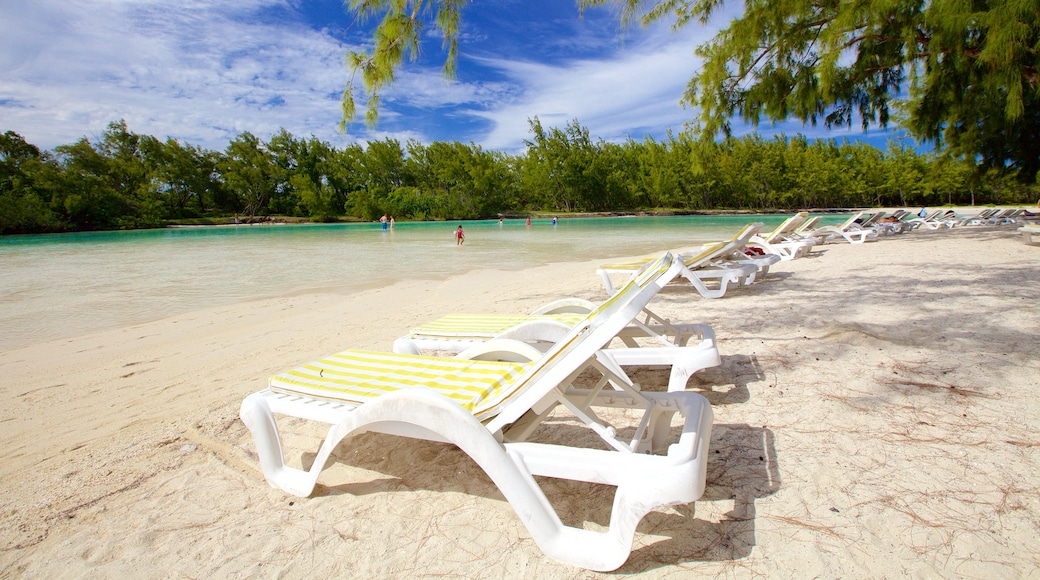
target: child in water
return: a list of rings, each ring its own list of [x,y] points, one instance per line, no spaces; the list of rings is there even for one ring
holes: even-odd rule
[[[463,245],[465,237],[462,225],[459,225],[457,231],[456,229],[455,236],[457,241],[457,245]]]

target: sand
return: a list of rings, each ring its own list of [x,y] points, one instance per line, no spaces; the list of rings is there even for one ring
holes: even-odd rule
[[[763,281],[718,300],[702,300],[689,286],[668,287],[651,306],[673,320],[709,323],[718,335],[724,365],[695,374],[687,387],[707,396],[716,412],[707,490],[700,502],[653,512],[640,525],[632,555],[619,572],[638,576],[815,577],[1036,577],[1040,562],[1040,370],[1039,247],[1025,245],[1011,227],[917,232],[862,245],[833,244],[805,259],[777,264]],[[598,301],[605,297],[591,262],[549,265],[522,272],[486,271],[434,282],[408,282],[355,295],[301,294],[213,309],[132,327],[0,353],[0,515],[0,577],[57,578],[426,576],[583,578],[601,576],[546,559],[488,478],[457,448],[368,433],[341,445],[311,498],[296,498],[269,487],[259,471],[251,438],[237,416],[240,402],[272,374],[344,348],[386,349],[409,327],[449,312],[518,312],[570,294]],[[610,508],[610,491],[567,482],[550,482],[548,492],[566,522],[602,526]],[[285,442],[308,453],[316,447],[320,431],[301,426]],[[668,375],[650,369],[636,374],[646,389],[661,389]]]

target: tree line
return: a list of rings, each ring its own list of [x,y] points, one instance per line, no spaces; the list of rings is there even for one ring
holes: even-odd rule
[[[1028,203],[1037,198],[1040,186],[1019,182],[1014,171],[1000,171],[930,154],[920,154],[893,141],[885,152],[866,144],[781,136],[767,140],[757,135],[714,141],[683,135],[618,143],[594,140],[576,120],[561,128],[544,126],[532,118],[525,152],[513,155],[458,142],[402,143],[392,138],[338,148],[316,138],[300,139],[281,129],[266,142],[244,131],[220,153],[174,140],[132,133],[124,121],[113,122],[95,143],[86,138],[45,152],[10,130],[0,136],[0,233],[8,234],[160,227],[172,221],[237,216],[246,221],[282,215],[327,222],[344,219],[374,220],[384,213],[405,220],[475,219],[542,211],[571,212],[737,209],[754,211],[885,206],[918,206]]]

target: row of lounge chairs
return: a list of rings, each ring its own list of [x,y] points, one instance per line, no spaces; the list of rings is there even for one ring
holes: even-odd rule
[[[883,236],[906,233],[921,228],[933,230],[967,226],[990,226],[1013,225],[1032,215],[1021,208],[990,208],[971,215],[959,216],[952,210],[935,210],[921,217],[916,216],[905,210],[898,210],[889,215],[885,210],[871,213],[859,212],[852,215],[843,223],[836,225],[817,226],[820,216],[809,217],[808,212],[801,212],[789,218],[772,232],[752,238],[750,244],[759,246],[786,259],[793,259],[811,251],[812,247],[824,244],[843,241],[853,244],[860,244],[878,239]],[[1026,226],[1023,231],[1029,231],[1032,226]]]
[[[721,298],[729,289],[755,283],[776,263],[805,256],[817,245],[837,240],[860,244],[883,233],[860,213],[839,226],[821,226],[803,211],[766,233],[762,223],[749,224],[729,240],[706,245],[697,251],[599,267],[598,273],[610,298],[600,304],[578,299],[557,300],[527,315],[449,315],[412,329],[394,343],[393,352],[347,350],[271,377],[267,388],[244,399],[239,416],[253,435],[262,472],[272,486],[301,497],[310,495],[333,450],[346,436],[371,431],[455,444],[481,466],[512,506],[543,553],[559,561],[597,571],[615,570],[628,559],[638,521],[655,508],[696,501],[704,491],[713,413],[705,397],[685,390],[691,374],[722,363],[713,331],[708,325],[671,322],[649,309],[650,300],[668,283],[688,283],[705,298]],[[617,487],[608,529],[602,532],[564,525],[543,492],[537,477],[561,478]],[[326,436],[308,470],[287,465],[275,416],[283,415],[328,424]],[[573,441],[535,442],[531,436],[561,407],[596,436],[599,447],[580,447]],[[671,368],[665,392],[646,392],[626,374],[631,365]],[[639,416],[634,425],[610,425],[596,411],[621,408]],[[627,279],[616,288],[613,277]]]

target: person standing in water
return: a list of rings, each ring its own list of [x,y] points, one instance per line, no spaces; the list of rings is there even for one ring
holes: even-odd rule
[[[380,219],[382,230],[385,231],[388,229],[388,224],[387,215],[385,214],[384,213]]]
[[[456,241],[457,239],[457,245],[461,245],[464,243],[465,237],[462,225],[459,225],[455,233]]]

